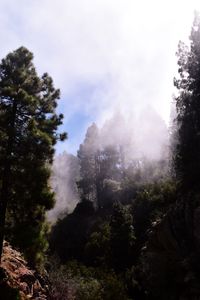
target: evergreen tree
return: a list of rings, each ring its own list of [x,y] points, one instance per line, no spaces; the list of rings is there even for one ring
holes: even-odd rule
[[[80,166],[80,179],[77,183],[81,197],[82,199],[89,200],[95,203],[98,207],[102,207],[104,202],[106,182],[108,180],[120,181],[122,178],[122,163],[120,150],[120,146],[110,145],[103,145],[103,142],[100,137],[101,133],[95,123],[94,123],[88,128],[84,142],[80,146],[78,153],[78,155]]]
[[[112,198],[111,194],[107,193],[109,189],[109,183],[113,183],[116,187],[120,187],[120,183],[122,179],[122,165],[121,165],[119,149],[117,146],[111,145],[105,147],[101,150],[98,151],[98,155],[96,155],[96,164],[97,168],[96,175],[96,181],[97,199],[98,207],[105,207],[113,203],[111,198]]]
[[[46,73],[40,78],[37,74],[33,64],[33,54],[23,47],[7,55],[2,61],[0,65],[0,166],[1,170],[0,179],[0,254],[2,251],[2,246],[5,230],[5,221],[6,211],[8,207],[8,220],[10,233],[15,244],[24,250],[30,261],[34,263],[39,259],[38,252],[46,247],[44,236],[46,228],[45,223],[45,214],[46,210],[52,208],[54,203],[54,195],[48,184],[50,173],[49,166],[52,162],[54,151],[54,146],[58,139],[64,140],[67,134],[56,134],[57,128],[62,122],[63,115],[57,115],[55,111],[59,97],[59,90],[55,89],[51,77]]]
[[[175,85],[179,92],[178,96],[176,99],[177,117],[176,121],[177,125],[177,129],[178,143],[176,144],[175,159],[175,169],[176,175],[182,189],[186,191],[195,190],[200,191],[199,179],[200,177],[200,20],[198,15],[196,14],[190,37],[190,48],[180,41],[178,51],[179,79],[175,79]]]
[[[99,148],[98,139],[98,128],[94,122],[88,129],[83,144],[81,144],[77,155],[79,159],[80,167],[80,179],[77,183],[81,196],[82,199],[90,200],[91,201],[96,202],[97,191],[96,190],[96,174],[98,170],[97,169],[97,153]]]

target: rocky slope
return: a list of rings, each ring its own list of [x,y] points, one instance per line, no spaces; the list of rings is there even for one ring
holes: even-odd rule
[[[18,300],[16,299],[23,300],[27,299],[42,300],[49,299],[48,294],[48,280],[35,271],[30,269],[27,264],[27,263],[20,253],[12,248],[7,242],[4,242],[4,246],[1,266],[0,273],[0,299],[5,300]]]

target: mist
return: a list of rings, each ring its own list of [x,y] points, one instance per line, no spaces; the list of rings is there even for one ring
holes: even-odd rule
[[[20,9],[10,1],[0,0],[1,10],[0,14],[1,26],[0,32],[2,44],[0,54],[3,58],[6,53],[23,45],[29,48],[34,54],[34,61],[39,75],[47,71],[52,77],[56,86],[61,89],[61,98],[57,110],[65,116],[63,125],[61,129],[67,131],[69,137],[67,141],[56,144],[56,155],[54,160],[52,180],[52,187],[56,194],[56,205],[53,211],[49,213],[50,218],[60,215],[64,211],[71,212],[79,200],[75,185],[77,175],[71,169],[69,160],[62,157],[64,151],[76,157],[79,146],[83,141],[88,128],[94,121],[101,132],[101,148],[110,145],[123,145],[127,167],[134,160],[159,161],[166,157],[168,150],[168,126],[173,91],[173,78],[177,72],[177,59],[175,55],[179,39],[186,40],[189,34],[195,7],[198,9],[199,4],[195,0],[190,2],[176,1],[161,2],[156,0],[150,1],[139,1],[88,0],[84,1],[60,0],[56,3],[52,1],[21,1]],[[36,15],[38,20],[29,16]]]
[[[55,205],[53,209],[48,212],[48,221],[55,222],[59,218],[61,218],[68,213],[72,211],[75,207],[79,199],[76,182],[79,176],[79,170],[78,159],[74,155],[64,152],[56,157],[55,156],[54,162],[52,168],[52,174],[50,182],[52,188],[55,193]]]
[[[87,130],[85,138],[79,149],[83,148],[87,156],[95,156],[98,151],[102,151],[111,148],[123,152],[123,160],[124,168],[127,169],[134,164],[139,166],[139,171],[153,163],[155,169],[155,163],[164,162],[159,169],[159,176],[165,175],[168,168],[169,148],[169,133],[166,123],[152,106],[146,106],[143,110],[139,110],[135,115],[131,114],[124,115],[120,110],[114,112],[112,117],[104,122],[102,126],[97,126],[95,123],[91,124]],[[71,213],[77,204],[81,200],[77,186],[77,182],[80,177],[80,159],[76,156],[65,152],[56,156],[53,164],[52,172],[51,184],[56,196],[56,204],[53,210],[49,212],[48,217],[50,221],[55,222],[59,218],[64,217],[67,213]],[[153,169],[148,175],[146,169],[143,172],[143,182],[153,182],[155,178]],[[120,187],[120,182],[115,182],[115,186]],[[105,178],[106,185],[107,183],[109,178]]]
[[[62,300],[83,299],[135,299],[172,299],[200,299],[199,270],[200,254],[200,133],[200,12],[200,1],[164,0],[28,0],[0,0],[0,34],[1,40],[0,61],[0,262],[1,266],[0,295],[11,297],[25,297]],[[21,253],[24,258],[21,273],[17,262],[21,260]],[[14,265],[12,261],[16,261],[16,270],[11,270]],[[6,252],[13,254],[10,260]]]
[[[132,111],[133,115],[138,109],[142,109],[147,105],[151,105],[167,123],[169,119],[171,96],[173,92],[173,78],[176,73],[176,56],[177,44],[180,39],[186,40],[189,34],[194,9],[199,6],[196,0],[190,1],[167,1],[161,2],[157,0],[148,1],[112,0],[88,0],[84,1],[78,0],[60,0],[55,4],[53,0],[44,1],[32,0],[28,1],[22,0],[20,7],[14,6],[12,0],[0,0],[1,10],[0,14],[1,24],[0,32],[2,44],[0,51],[0,56],[3,57],[10,51],[24,45],[34,53],[34,61],[39,74],[47,72],[52,76],[56,87],[61,88],[61,98],[58,111],[64,113],[65,117],[63,127],[69,133],[69,140],[63,143],[59,143],[56,150],[57,154],[66,151],[75,154],[84,137],[87,127],[94,121],[102,126],[105,121],[111,118],[114,112],[118,109],[126,114]],[[30,16],[37,16],[37,18],[30,18]]]
[[[122,145],[126,150],[126,159],[130,161],[132,159],[139,159],[143,157],[147,158],[149,160],[159,160],[163,158],[163,152],[168,146],[168,131],[166,123],[153,107],[148,105],[141,110],[136,111],[135,116],[132,112],[126,115],[119,111],[113,114],[112,118],[104,123],[101,130],[101,144],[105,147],[111,145]]]

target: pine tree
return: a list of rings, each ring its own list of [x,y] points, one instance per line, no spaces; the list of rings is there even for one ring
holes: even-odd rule
[[[94,122],[88,129],[86,135],[84,142],[80,146],[78,153],[78,155],[80,166],[80,179],[77,183],[79,190],[82,199],[90,200],[90,201],[94,202],[97,207],[102,207],[104,202],[105,194],[105,181],[109,180],[118,181],[122,180],[122,171],[123,167],[120,150],[122,149],[117,145],[104,145],[103,139],[101,135],[101,132],[98,128]]]
[[[54,88],[52,78],[46,73],[40,78],[37,74],[33,62],[33,54],[23,47],[7,55],[2,61],[0,65],[0,168],[1,172],[0,177],[0,254],[2,251],[2,245],[5,232],[6,209],[10,236],[12,236],[15,244],[23,250],[31,262],[35,263],[39,259],[38,252],[46,247],[44,236],[46,230],[45,221],[45,214],[46,210],[52,208],[54,203],[54,195],[48,184],[50,173],[49,167],[53,160],[54,146],[58,139],[65,140],[66,134],[56,134],[57,127],[62,123],[63,114],[57,115],[55,111],[60,92]]]
[[[91,200],[89,201],[96,202],[97,197],[96,182],[96,181],[98,169],[97,162],[97,155],[99,147],[99,143],[98,136],[99,135],[98,128],[94,122],[88,129],[84,140],[83,144],[81,144],[77,155],[79,159],[80,167],[80,179],[77,183],[81,196],[82,199]]]
[[[190,48],[180,41],[178,51],[179,79],[175,79],[174,83],[179,92],[178,97],[175,98],[176,102],[177,116],[176,120],[178,141],[176,146],[175,157],[175,169],[176,175],[181,187],[185,191],[200,191],[199,179],[200,177],[200,20],[198,15],[196,13],[190,37]]]

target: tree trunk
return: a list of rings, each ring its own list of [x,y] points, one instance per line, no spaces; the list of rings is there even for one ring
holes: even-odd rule
[[[3,244],[4,234],[5,222],[7,205],[9,200],[9,187],[11,171],[11,166],[9,160],[8,160],[5,165],[2,182],[1,198],[0,203],[0,263],[1,261],[2,254],[3,248]]]
[[[7,207],[9,200],[9,192],[11,175],[12,155],[14,139],[15,139],[15,124],[17,109],[17,100],[15,99],[14,98],[13,103],[12,115],[8,133],[8,140],[6,153],[5,160],[4,169],[2,179],[2,183],[0,203],[0,264],[1,262],[2,255],[3,249],[3,243],[5,230],[6,212]]]

